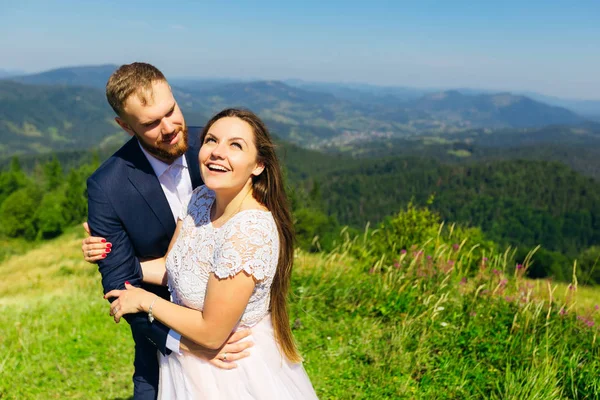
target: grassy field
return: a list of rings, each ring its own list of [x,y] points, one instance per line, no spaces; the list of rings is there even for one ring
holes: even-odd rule
[[[442,243],[428,256],[419,253],[403,254],[394,266],[369,269],[341,251],[322,255],[298,253],[291,298],[293,328],[305,359],[305,367],[321,399],[568,399],[600,399],[600,347],[597,340],[600,294],[596,289],[524,280],[514,266],[504,265],[501,256],[494,257],[474,275],[460,276],[460,254],[452,254]],[[102,298],[99,275],[95,267],[80,260],[80,231],[73,231],[22,254],[8,255],[0,264],[0,399],[111,399],[130,398],[133,345],[127,324],[116,325],[108,315],[108,305]]]

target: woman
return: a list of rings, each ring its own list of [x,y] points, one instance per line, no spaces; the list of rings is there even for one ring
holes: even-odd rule
[[[106,298],[115,297],[110,310],[117,323],[124,314],[143,311],[202,346],[212,349],[220,349],[233,330],[252,327],[251,340],[255,343],[250,356],[239,361],[236,370],[222,370],[197,357],[186,353],[161,356],[159,399],[197,399],[308,399],[317,397],[302,366],[290,328],[286,301],[293,261],[293,228],[281,171],[268,130],[257,116],[246,110],[228,109],[219,113],[208,122],[201,135],[200,168],[205,185],[196,189],[180,218],[167,257],[142,263],[144,281],[161,284],[167,276],[173,303],[126,283],[126,290],[115,290],[106,294]],[[228,355],[220,353],[219,358],[226,361]]]

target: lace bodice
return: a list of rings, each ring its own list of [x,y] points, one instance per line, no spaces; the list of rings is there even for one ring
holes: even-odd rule
[[[203,311],[204,301],[209,277],[212,272],[221,280],[243,271],[253,276],[257,283],[238,326],[251,327],[260,321],[269,312],[270,290],[277,265],[279,252],[279,239],[276,224],[270,212],[261,210],[244,210],[236,214],[221,227],[215,229],[210,220],[210,210],[214,200],[214,192],[202,185],[193,192],[188,205],[184,207],[180,217],[184,222],[176,242],[166,258],[166,266],[168,273],[168,283],[174,303]]]

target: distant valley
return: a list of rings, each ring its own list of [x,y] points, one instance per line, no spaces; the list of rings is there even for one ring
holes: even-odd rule
[[[489,139],[508,132],[531,132],[549,126],[565,126],[562,136],[578,140],[591,134],[586,118],[568,109],[539,102],[528,97],[506,93],[471,93],[467,90],[434,92],[417,89],[351,84],[328,84],[297,81],[254,81],[173,79],[172,84],[175,95],[190,125],[201,125],[215,112],[225,107],[238,106],[247,107],[258,113],[281,139],[309,148],[339,151],[351,151],[376,143],[406,138],[438,137],[455,142],[457,137],[479,129],[486,130]],[[106,82],[116,65],[64,68],[31,75],[12,77],[0,81],[0,158],[12,155],[108,146],[121,143],[127,138],[112,122],[113,113],[106,103],[103,91]]]

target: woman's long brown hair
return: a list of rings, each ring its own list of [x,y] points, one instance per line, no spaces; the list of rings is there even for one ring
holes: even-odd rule
[[[270,307],[275,337],[282,351],[289,361],[294,363],[303,361],[297,349],[290,327],[287,300],[291,277],[293,262],[294,241],[295,237],[292,219],[288,199],[284,187],[283,176],[280,164],[275,152],[275,147],[268,130],[258,116],[248,110],[230,108],[222,111],[215,115],[206,125],[201,134],[201,144],[212,125],[221,118],[230,117],[238,118],[249,124],[253,130],[258,162],[264,164],[264,170],[260,175],[252,177],[253,197],[267,208],[273,215],[279,234],[279,255],[277,268],[271,288],[270,297]]]

